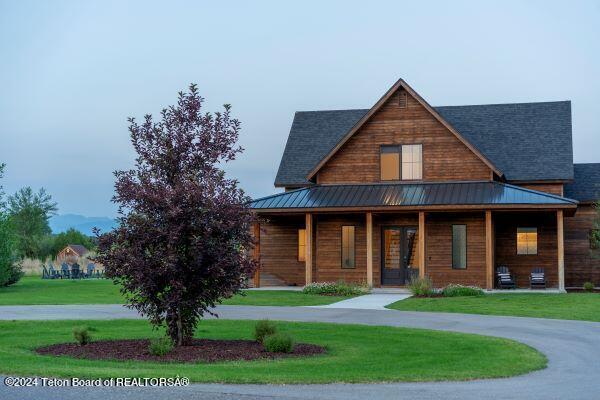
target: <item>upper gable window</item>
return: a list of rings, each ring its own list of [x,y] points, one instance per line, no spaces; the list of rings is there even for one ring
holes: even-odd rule
[[[402,180],[422,180],[422,144],[417,144],[415,145],[402,145]]]
[[[400,180],[400,150],[399,146],[381,146],[380,151],[380,178],[382,181],[391,180]]]

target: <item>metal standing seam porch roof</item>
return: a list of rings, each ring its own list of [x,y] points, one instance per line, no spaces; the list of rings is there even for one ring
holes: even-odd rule
[[[523,206],[525,208],[532,207],[567,208],[576,207],[577,201],[563,197],[494,181],[476,182],[408,183],[373,184],[318,185],[256,199],[249,204],[255,211],[336,208],[400,208],[405,207],[410,208],[444,206],[472,206],[483,205],[495,208]]]

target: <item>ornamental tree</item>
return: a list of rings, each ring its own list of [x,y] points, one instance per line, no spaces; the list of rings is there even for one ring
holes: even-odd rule
[[[224,105],[224,111],[211,114],[202,112],[203,99],[199,94],[196,85],[191,85],[188,93],[180,92],[177,104],[162,110],[160,121],[155,122],[150,114],[140,124],[133,118],[128,118],[131,141],[137,154],[134,169],[115,172],[116,181],[113,202],[119,205],[118,227],[111,232],[98,236],[98,253],[96,260],[105,266],[106,275],[120,284],[128,306],[136,309],[148,318],[155,327],[164,326],[176,345],[185,345],[192,338],[196,325],[205,313],[210,313],[215,304],[239,291],[256,266],[250,251],[254,244],[251,229],[255,218],[248,206],[249,199],[239,187],[236,180],[227,178],[220,166],[232,160],[243,150],[236,145],[241,123],[230,115],[231,105]]]

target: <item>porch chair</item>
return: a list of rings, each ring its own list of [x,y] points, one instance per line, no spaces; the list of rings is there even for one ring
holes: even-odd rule
[[[49,262],[48,265],[49,278],[52,279],[56,279],[60,278],[60,273],[57,271],[52,262]]]
[[[81,272],[79,264],[75,263],[71,266],[71,279],[80,279],[81,277]]]
[[[515,281],[513,276],[510,272],[507,266],[502,265],[496,268],[496,278],[497,288],[502,289],[515,289],[516,287]]]
[[[94,277],[94,273],[95,265],[92,263],[88,263],[87,267],[86,268],[86,273],[85,277],[88,278],[92,278]]]
[[[61,279],[69,279],[71,276],[68,264],[65,262],[64,261],[61,265]]]
[[[539,267],[535,267],[530,274],[530,287],[531,289],[538,288],[545,289],[546,287],[545,271],[544,268]]]

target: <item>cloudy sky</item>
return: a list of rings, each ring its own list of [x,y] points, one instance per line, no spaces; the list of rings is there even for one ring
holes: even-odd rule
[[[6,162],[5,191],[11,193],[23,186],[45,187],[59,203],[60,213],[77,213],[89,216],[115,216],[116,207],[110,203],[113,189],[112,171],[130,166],[134,156],[129,142],[126,117],[154,113],[175,101],[177,92],[196,82],[209,110],[218,110],[223,103],[230,103],[243,125],[241,141],[246,153],[226,169],[252,197],[274,193],[273,182],[295,110],[368,108],[401,76],[434,106],[539,101],[572,100],[575,162],[600,162],[600,22],[600,2],[596,1],[355,1],[162,1],[0,1],[0,162]]]

